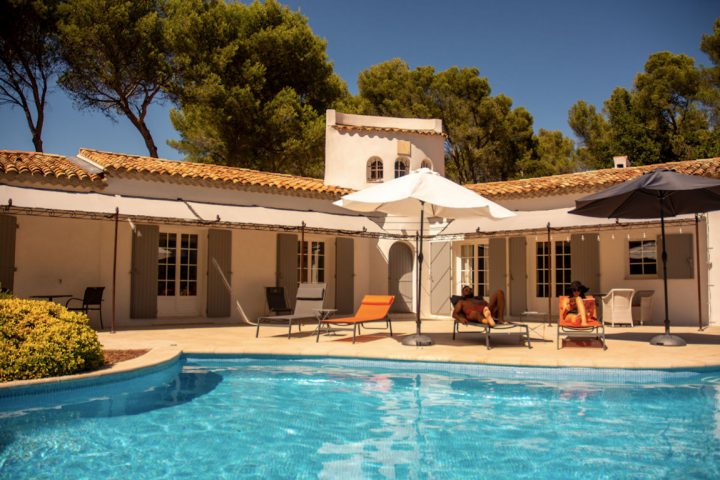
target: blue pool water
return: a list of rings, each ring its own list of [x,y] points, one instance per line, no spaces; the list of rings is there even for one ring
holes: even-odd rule
[[[200,357],[184,359],[170,368],[130,380],[69,390],[0,398],[0,478],[89,478],[146,479],[167,478],[498,478],[720,478],[720,372],[648,372],[613,370],[548,369],[358,360],[266,357]]]

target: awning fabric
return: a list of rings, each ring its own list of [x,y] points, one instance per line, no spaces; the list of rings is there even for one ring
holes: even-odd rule
[[[175,200],[125,196],[90,192],[73,192],[0,185],[0,211],[43,214],[54,216],[90,217],[94,218],[114,215],[117,208],[121,217],[141,221],[156,221],[162,223],[174,223],[250,227],[263,227],[267,229],[300,229],[304,223],[306,229],[312,231],[357,234],[372,236],[385,236],[389,234],[375,223],[361,215],[350,215],[255,206],[242,206],[185,201],[181,199]]]
[[[311,231],[380,237],[413,236],[418,222],[410,222],[404,227],[400,218],[387,219],[386,229],[362,215],[349,215],[254,206],[242,206],[116,195],[97,193],[63,191],[0,185],[0,212],[38,214],[92,218],[109,218],[118,207],[121,218],[147,222],[194,224],[209,226],[288,230],[299,230],[304,222],[306,230]],[[548,222],[552,229],[611,227],[615,224],[615,219],[585,217],[567,214],[569,208],[537,211],[518,211],[516,216],[502,219],[494,219],[478,217],[454,220],[444,229],[429,227],[430,236],[451,237],[465,234],[494,235],[546,230]],[[693,219],[692,215],[681,215],[667,223],[686,222]],[[622,225],[649,223],[647,220],[621,220]],[[382,226],[383,220],[377,219]]]
[[[469,233],[488,234],[496,234],[516,232],[528,232],[545,230],[549,223],[552,230],[562,229],[604,228],[611,227],[617,223],[616,219],[584,217],[568,214],[569,208],[532,211],[516,211],[516,216],[502,219],[476,218],[454,220],[438,235],[445,236],[460,235]],[[658,221],[621,219],[619,223],[623,226],[634,224],[660,223]],[[673,219],[684,223],[695,218],[691,215],[681,215]]]

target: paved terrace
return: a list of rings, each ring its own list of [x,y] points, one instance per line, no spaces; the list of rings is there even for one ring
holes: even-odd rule
[[[400,343],[403,336],[415,332],[414,320],[393,321],[394,337],[390,337],[386,330],[364,330],[356,344],[352,344],[352,330],[341,330],[334,336],[321,334],[319,344],[313,332],[315,325],[306,324],[300,334],[294,326],[292,338],[288,340],[286,327],[261,327],[260,338],[255,338],[255,328],[250,326],[227,326],[207,325],[159,327],[98,333],[105,349],[127,349],[150,348],[154,351],[125,363],[137,366],[156,361],[160,352],[168,353],[181,351],[187,354],[261,354],[354,357],[509,365],[611,368],[675,368],[720,367],[720,326],[712,326],[699,333],[698,327],[672,327],[672,333],[682,336],[689,344],[685,347],[659,347],[648,344],[649,339],[664,330],[662,326],[606,327],[607,350],[603,350],[590,342],[590,346],[568,345],[558,351],[556,347],[556,327],[530,322],[533,349],[529,349],[519,343],[519,334],[498,334],[492,336],[492,350],[486,350],[483,334],[477,333],[465,333],[452,340],[452,320],[435,320],[423,322],[423,332],[433,338],[435,345],[428,347],[407,347]],[[479,331],[470,327],[465,331]]]

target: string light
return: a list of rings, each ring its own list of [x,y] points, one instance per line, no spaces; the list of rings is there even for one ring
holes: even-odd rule
[[[581,236],[581,241],[585,241],[585,238],[583,233]]]
[[[614,240],[615,240],[615,235],[613,232],[611,235],[611,239]]]
[[[647,238],[646,237],[646,232],[643,232],[643,239]]]
[[[600,236],[599,233],[596,237],[598,242],[600,242]]]
[[[683,233],[682,225],[679,229],[679,233],[683,234],[681,233]]]

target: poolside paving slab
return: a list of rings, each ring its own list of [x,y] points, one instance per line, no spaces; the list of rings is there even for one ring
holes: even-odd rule
[[[286,329],[269,327],[261,330],[260,338],[255,338],[255,328],[251,326],[171,326],[98,333],[105,348],[118,349],[145,348],[173,348],[188,354],[259,354],[348,357],[509,365],[559,367],[616,368],[655,369],[720,367],[720,326],[709,327],[700,333],[696,327],[673,327],[672,332],[685,338],[689,343],[686,347],[665,347],[653,346],[648,343],[651,337],[664,331],[662,326],[618,327],[606,329],[608,349],[576,347],[556,348],[556,325],[546,327],[544,339],[537,332],[531,335],[533,349],[520,342],[519,335],[509,334],[493,335],[490,350],[486,349],[484,336],[480,333],[463,334],[452,340],[452,320],[432,320],[423,322],[423,332],[433,338],[435,345],[427,347],[407,347],[400,343],[403,336],[414,332],[415,323],[410,321],[393,322],[394,337],[373,331],[371,341],[359,341],[353,345],[351,331],[341,330],[335,335],[321,334],[318,344],[311,326],[305,326],[302,332],[295,331],[289,340]]]

